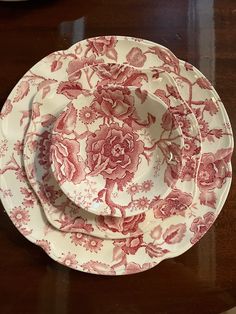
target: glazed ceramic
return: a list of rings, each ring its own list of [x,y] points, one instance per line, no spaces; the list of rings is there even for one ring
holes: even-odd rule
[[[196,243],[211,226],[221,210],[229,191],[231,179],[231,167],[230,160],[233,148],[233,138],[229,120],[224,107],[213,87],[201,73],[189,64],[179,60],[167,49],[154,43],[132,38],[111,36],[94,38],[86,40],[76,44],[66,51],[60,51],[52,54],[42,60],[26,73],[13,90],[6,102],[1,113],[1,190],[3,203],[10,218],[21,233],[31,241],[39,245],[55,260],[72,268],[96,274],[117,275],[139,272],[151,268],[164,259],[180,255]],[[110,240],[101,239],[80,233],[64,233],[50,226],[26,177],[23,163],[22,146],[24,135],[30,120],[32,99],[38,90],[42,90],[45,96],[50,90],[51,84],[58,82],[66,95],[73,98],[83,91],[83,86],[76,83],[77,76],[82,67],[100,62],[107,63],[111,62],[120,63],[125,63],[137,68],[144,68],[158,67],[156,77],[162,71],[175,80],[178,92],[192,110],[198,122],[202,140],[201,145],[202,149],[198,172],[196,180],[194,197],[177,189],[164,200],[160,198],[151,200],[149,206],[153,211],[155,217],[159,217],[161,221],[149,231],[139,236],[124,239]],[[194,178],[193,169],[190,163],[182,173],[186,181]],[[168,102],[170,96],[160,89],[157,93]],[[18,126],[17,133],[11,125]],[[131,219],[128,224],[137,224]],[[171,91],[172,95],[178,97],[175,92]]]

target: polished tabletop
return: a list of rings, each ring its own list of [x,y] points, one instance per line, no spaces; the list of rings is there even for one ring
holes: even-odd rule
[[[72,270],[53,261],[38,247],[32,244],[19,233],[10,220],[1,204],[0,220],[0,313],[44,314],[91,313],[133,314],[146,313],[236,313],[236,179],[233,180],[230,192],[222,211],[214,224],[204,237],[188,251],[179,257],[164,261],[152,269],[140,274],[117,277],[108,277],[88,274]],[[39,60],[53,51],[67,48],[72,44],[84,38],[102,35],[124,35],[144,38],[162,44],[174,52],[179,58],[187,61],[198,67],[211,82],[219,93],[229,115],[235,135],[236,132],[236,0],[230,0],[90,0],[47,0],[32,0],[30,1],[6,2],[0,1],[0,102],[2,106],[10,92],[22,75]],[[234,179],[235,173],[236,153],[232,158]]]

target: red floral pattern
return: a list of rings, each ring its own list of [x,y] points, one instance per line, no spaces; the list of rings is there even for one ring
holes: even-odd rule
[[[166,243],[171,244],[175,244],[181,242],[186,232],[186,225],[185,223],[181,223],[176,225],[171,225],[170,227],[166,229],[165,233],[163,235],[163,239],[164,239]]]
[[[95,55],[99,56],[104,56],[104,55],[108,58],[116,61],[117,59],[117,52],[115,49],[115,48],[117,41],[115,37],[113,36],[102,36],[98,38],[89,39],[88,42],[87,47],[88,45],[88,50],[91,50]]]
[[[120,232],[125,235],[129,234],[130,233],[134,233],[138,231],[139,229],[139,224],[144,221],[145,217],[145,213],[144,213],[133,216],[124,218],[123,218],[107,216],[98,216],[97,221],[99,228],[100,228],[105,231],[108,229],[114,232]]]
[[[140,48],[134,47],[133,47],[127,55],[126,58],[128,63],[133,66],[138,67],[143,67],[145,63],[147,58],[145,54],[144,54]]]
[[[150,243],[146,246],[145,250],[148,255],[152,258],[157,258],[161,257],[170,251],[166,249],[164,249],[162,248],[157,245],[153,244],[154,243]]]
[[[99,173],[102,174],[105,179],[117,180],[122,179],[130,174],[134,173],[136,171],[139,161],[139,156],[143,151],[143,143],[138,139],[138,135],[134,133],[130,127],[124,124],[121,128],[117,123],[112,123],[109,127],[105,125],[100,126],[100,129],[88,137],[86,151],[88,164],[91,174],[95,175]]]
[[[228,163],[231,157],[232,151],[227,149],[219,149],[215,154],[211,153],[206,153],[202,155],[201,161],[198,172],[197,181],[198,187],[201,192],[199,198],[201,204],[207,205],[215,209],[216,201],[216,197],[214,189],[218,188],[218,189],[222,187],[225,182],[227,177],[231,177],[231,173],[229,170]]]
[[[87,66],[91,66],[103,62],[103,60],[102,59],[98,59],[93,55],[86,58],[80,58],[70,61],[68,65],[67,71],[69,80],[76,80],[80,78],[81,76],[81,69]]]
[[[80,152],[80,145],[77,140],[67,139],[61,139],[61,137],[57,135],[52,135],[52,144],[50,148],[50,155],[54,168],[54,174],[58,182],[62,184],[66,181],[72,182],[75,184],[81,183],[80,182],[85,179],[85,175],[84,168],[85,170],[85,165],[83,161],[78,159],[78,156]]]
[[[107,88],[99,87],[94,93],[94,98],[92,106],[100,115],[105,116],[109,118],[114,117],[120,120],[125,120],[134,114],[134,99],[129,89],[121,87],[113,87]]]
[[[67,98],[71,100],[76,99],[79,95],[84,94],[82,95],[87,95],[88,93],[88,91],[84,90],[81,84],[76,82],[70,81],[64,81],[66,82],[61,82],[58,87],[57,92],[58,94],[62,94],[67,97]]]
[[[213,212],[208,212],[202,217],[198,217],[194,219],[191,225],[190,230],[191,231],[195,234],[194,235],[190,240],[192,244],[194,244],[200,240],[201,238],[207,231],[211,226],[213,223],[215,219],[215,216]]]
[[[181,191],[182,190],[175,189],[164,199],[158,198],[151,203],[149,207],[153,208],[155,217],[158,218],[164,219],[170,217],[174,215],[178,215],[185,216],[185,212],[187,208],[191,205],[193,199],[192,195]]]
[[[174,71],[178,73],[179,71],[179,61],[177,57],[172,53],[169,50],[161,48],[162,47],[151,47],[150,50],[151,52],[156,54],[160,60],[162,60],[164,63],[165,64],[170,66],[174,68]]]
[[[19,227],[23,225],[26,225],[30,220],[29,211],[20,207],[14,207],[10,212],[10,217],[16,226]]]
[[[137,237],[132,237],[120,240],[116,240],[113,242],[115,246],[116,247],[120,247],[126,254],[130,254],[132,255],[136,253],[137,251],[141,246],[143,242],[143,237],[142,235]]]
[[[200,189],[203,190],[211,190],[217,188],[221,188],[225,181],[228,176],[230,175],[227,164],[229,159],[231,155],[231,149],[230,151],[226,150],[219,150],[216,154],[210,153],[203,154],[201,160],[197,182]]]
[[[72,103],[68,105],[66,111],[63,112],[56,121],[54,125],[54,130],[55,132],[64,133],[68,135],[72,133],[75,128],[76,121],[77,115],[77,111],[74,107]]]
[[[140,87],[142,86],[142,82],[143,80],[147,81],[148,79],[146,74],[134,68],[125,66],[124,65],[110,64],[99,64],[96,68],[96,72],[100,79],[99,85],[103,85],[101,86],[112,84],[126,86],[133,86]]]
[[[87,241],[85,241],[84,246],[87,252],[88,251],[96,253],[101,250],[101,249],[103,245],[103,241],[104,240],[93,237],[87,237]]]
[[[93,108],[87,107],[83,107],[79,112],[79,116],[81,121],[85,124],[90,124],[94,122],[96,118],[96,112],[93,112],[95,111],[91,109]]]
[[[149,54],[156,54],[157,64],[161,65],[160,69],[171,75],[173,71],[178,74],[178,85],[188,83],[192,91],[198,89],[197,93],[200,99],[192,99],[186,95],[186,100],[194,110],[199,123],[202,118],[203,131],[202,132],[204,152],[207,156],[207,165],[201,165],[202,174],[199,180],[197,188],[196,206],[200,217],[188,219],[189,223],[193,219],[190,230],[193,234],[191,244],[196,243],[212,224],[219,213],[220,209],[216,207],[215,213],[208,212],[210,204],[200,197],[207,192],[207,199],[216,206],[216,196],[224,197],[230,181],[226,179],[231,176],[230,159],[232,153],[231,130],[227,116],[225,126],[221,125],[223,113],[221,109],[222,105],[219,100],[213,102],[207,101],[213,97],[218,98],[209,82],[203,77],[196,78],[200,75],[192,66],[186,63],[182,64],[177,62],[172,54],[166,49],[156,46],[149,49],[146,43],[146,55],[148,60]],[[128,241],[115,241],[113,247],[121,250],[119,263],[113,266],[103,259],[103,255],[95,255],[95,259],[91,254],[85,257],[85,262],[80,262],[80,254],[67,253],[66,248],[69,243],[69,237],[60,237],[62,248],[61,252],[48,249],[48,243],[53,250],[55,243],[51,236],[59,234],[42,220],[34,211],[28,211],[19,206],[6,210],[12,214],[11,218],[16,224],[20,232],[43,247],[51,256],[67,266],[94,273],[106,274],[121,274],[138,272],[150,268],[164,258],[159,255],[159,244],[149,243],[150,239],[146,235],[139,241],[133,237],[131,243]],[[12,105],[6,113],[3,111],[0,117],[7,120],[7,115],[18,113],[22,116],[20,123],[21,127],[16,134],[20,134],[13,140],[22,142],[25,131],[30,115],[29,111],[20,112],[25,102],[32,98],[38,87],[43,80],[41,72],[35,69],[27,73],[14,90],[9,100]],[[185,235],[185,228],[183,224],[169,226],[163,230],[163,239],[169,249],[173,244],[175,254],[183,253],[183,244],[186,249],[190,247],[189,240]],[[12,158],[9,154],[9,162],[0,170],[1,175],[10,172],[13,184],[25,187],[26,177],[22,162],[22,156],[13,151]],[[67,52],[69,59],[74,52],[86,57],[90,53],[96,53],[92,45],[86,41],[76,45]],[[51,71],[56,71],[65,66],[61,58],[62,54],[59,52],[50,57],[49,67]],[[140,250],[148,260],[153,259],[153,263],[147,263],[143,264],[136,260],[141,255],[136,253]],[[12,211],[17,209],[27,214],[21,222],[21,216],[16,217]],[[150,234],[158,240],[161,232],[156,226]],[[227,153],[222,150],[216,151],[220,144],[227,146],[227,140],[229,140],[229,149]],[[145,49],[141,40],[133,41],[133,47],[141,45],[143,50]],[[109,251],[106,240],[103,252]],[[82,253],[86,252],[85,246],[81,245]],[[22,198],[18,197],[18,204],[22,204]],[[102,52],[109,48],[109,44],[103,44],[106,46]],[[188,175],[190,179],[193,172],[192,168]],[[208,162],[211,158],[214,154],[214,160]],[[36,240],[45,236],[45,240]],[[130,255],[127,263],[126,254]],[[74,97],[73,93],[69,93],[70,97]],[[206,115],[214,117],[210,120]],[[199,205],[205,201],[204,207]],[[220,124],[215,130],[216,123]],[[46,236],[49,230],[50,237]],[[114,45],[119,45],[119,40]],[[130,51],[130,45],[126,54]],[[33,208],[39,209],[38,205]],[[45,144],[46,148],[46,138],[44,138]],[[114,41],[118,40],[114,36]],[[29,216],[28,221],[27,212]]]

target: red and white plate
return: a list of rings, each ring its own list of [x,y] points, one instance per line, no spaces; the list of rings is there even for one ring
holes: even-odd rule
[[[222,102],[211,84],[199,71],[189,64],[178,59],[166,48],[154,43],[139,39],[124,37],[109,36],[89,39],[76,44],[67,50],[53,53],[39,62],[24,75],[10,94],[1,112],[0,150],[1,198],[7,213],[17,228],[26,238],[40,246],[55,260],[69,267],[86,272],[109,275],[119,275],[140,272],[155,266],[162,260],[182,254],[201,238],[214,222],[226,199],[230,187],[232,171],[230,161],[233,148],[233,138],[230,123]],[[34,184],[39,185],[38,176],[34,177],[35,162],[27,163],[33,157],[38,164],[40,162],[36,152],[40,146],[42,162],[48,163],[49,152],[53,163],[52,168],[55,177],[46,171],[57,188],[59,183],[68,197],[68,184],[72,184],[69,176],[62,184],[60,169],[56,163],[64,160],[60,142],[68,142],[67,134],[64,130],[58,140],[58,129],[55,125],[64,117],[67,123],[75,123],[76,136],[85,135],[78,152],[79,161],[85,163],[85,175],[92,172],[95,185],[87,185],[87,193],[97,196],[104,185],[106,190],[111,180],[111,173],[120,180],[115,164],[109,163],[109,172],[105,173],[103,155],[104,147],[101,143],[100,132],[110,141],[116,132],[116,139],[129,133],[129,145],[134,145],[137,155],[128,154],[122,162],[117,163],[117,168],[128,157],[132,165],[129,169],[133,176],[123,172],[121,187],[117,183],[112,187],[117,189],[111,199],[113,203],[124,206],[130,199],[139,201],[138,206],[132,206],[123,212],[116,206],[114,212],[110,207],[106,214],[113,214],[118,217],[104,216],[104,210],[91,213],[92,205],[81,201],[77,202],[69,195],[74,202],[86,208],[85,214],[94,217],[94,226],[75,214],[77,221],[76,227],[83,232],[73,232],[71,226],[63,232],[61,226],[56,230],[51,224],[55,216],[45,212],[34,193]],[[169,120],[177,121],[176,136],[182,135],[182,140],[176,144],[185,146],[181,151],[181,171],[177,173],[176,182],[172,185],[167,184],[166,193],[150,192],[152,188],[148,173],[149,168],[144,147],[139,141],[146,144],[149,140],[151,145],[160,139],[159,131],[173,123]],[[142,129],[135,129],[135,123],[129,124],[134,117],[128,110],[120,116],[119,106],[112,104],[112,113],[103,100],[103,85],[118,84],[123,91],[128,89],[134,98],[141,103],[152,94],[158,97],[157,106],[163,110],[162,118],[152,113],[150,117],[146,108],[146,122],[158,121],[158,132],[150,138],[150,125],[141,136]],[[57,191],[49,186],[45,195],[45,182],[41,186],[42,193],[41,200],[46,195],[52,200],[58,198]],[[136,167],[147,162],[145,180],[135,178]],[[36,134],[30,134],[32,125],[38,120],[35,124],[40,132],[44,129],[44,134],[41,138],[42,146],[39,139],[31,140]],[[157,167],[157,172],[161,170],[161,182],[166,183],[164,173],[168,167],[167,158],[161,167]],[[45,115],[40,112],[52,95],[50,112]],[[104,236],[93,236],[87,231],[95,226]],[[55,108],[55,97],[64,97],[63,106]],[[98,139],[98,146],[90,137],[90,133],[81,132],[82,125]],[[33,155],[23,154],[24,137],[26,131],[27,152],[31,151]],[[106,207],[106,192],[102,192],[99,204]],[[76,120],[67,115],[74,107],[78,114]],[[34,102],[34,109],[32,113],[33,97],[43,99],[42,104]],[[73,155],[65,161],[78,168],[78,163],[73,163]],[[51,147],[51,130],[54,125],[54,146]],[[80,106],[79,100],[88,97],[88,104]],[[80,180],[76,193],[85,188]],[[100,74],[100,84],[94,83],[94,78]],[[145,71],[151,75],[152,80],[146,80]],[[184,114],[180,115],[181,107],[175,106],[176,100],[183,109]],[[94,112],[96,116],[95,123],[85,123],[92,120]],[[94,106],[96,110],[88,114],[90,106]],[[90,159],[90,151],[96,155],[96,159]],[[133,216],[132,208],[141,209]],[[116,203],[116,193],[123,196]],[[72,201],[74,212],[80,210]],[[99,217],[99,227],[95,221],[94,216]],[[69,133],[69,142],[76,139]],[[98,92],[96,105],[92,100]],[[106,116],[114,117],[115,121],[109,121]],[[26,177],[24,160],[30,181]],[[171,136],[171,131],[167,129],[166,135]],[[139,228],[140,224],[144,224],[144,231]],[[146,219],[149,212],[153,219]],[[59,95],[54,92],[54,84]],[[96,85],[96,93],[91,93]],[[117,232],[119,237],[111,237]],[[155,91],[150,87],[156,85]],[[124,148],[118,147],[123,153]],[[128,115],[128,120],[122,118]],[[99,174],[95,176],[96,169]],[[190,139],[195,134],[194,140]],[[83,228],[87,230],[85,235]],[[164,120],[165,111],[167,116]]]
[[[130,230],[127,226],[127,218],[112,217],[106,216],[107,224],[103,223],[104,217],[89,214],[82,208],[75,207],[60,189],[50,170],[48,143],[54,121],[54,128],[60,126],[60,131],[58,135],[62,134],[62,125],[65,130],[64,134],[81,138],[78,132],[84,128],[82,139],[86,137],[88,125],[95,121],[99,112],[85,108],[83,98],[79,98],[69,102],[69,108],[59,121],[55,122],[59,111],[67,105],[69,99],[59,92],[57,83],[44,99],[40,91],[34,99],[32,119],[25,138],[24,152],[25,156],[25,168],[29,181],[39,198],[49,222],[55,227],[63,231],[80,232],[101,237],[114,238],[123,238],[141,234],[152,228],[153,224],[157,225],[157,220],[149,203],[148,199],[159,198],[166,199],[157,188],[153,189],[153,185],[150,179],[145,181],[141,184],[129,182],[128,186],[123,188],[127,194],[132,197],[135,207],[146,209],[145,214],[135,216],[139,223],[134,229],[132,224]],[[172,100],[172,105],[163,117],[161,125],[164,129],[154,134],[162,134],[161,143],[165,144],[165,156],[178,153],[184,166],[190,161],[193,166],[198,164],[201,140],[198,128],[193,128],[197,123],[195,117],[180,98]],[[172,194],[173,187],[191,195],[193,194],[195,185],[194,180],[185,180],[181,175],[181,169],[174,160],[169,159],[169,165],[166,172],[165,180]],[[52,145],[53,149],[57,148],[56,153],[60,152],[59,157],[60,175],[65,182],[67,177],[72,177],[78,163],[71,163],[73,156],[73,152],[68,152],[72,145],[68,144]],[[191,140],[193,149],[189,152],[186,148],[177,150],[178,146],[174,146],[175,150],[169,154],[169,135],[177,128],[178,122],[181,127],[182,137],[186,146]],[[87,204],[98,197],[96,185],[98,180],[89,181],[89,187],[93,187],[92,193],[88,193],[88,186],[73,193],[78,196],[72,202],[82,201]],[[72,102],[78,102],[80,107],[78,118],[83,117],[84,125],[79,127],[79,131],[71,133],[75,128],[75,122],[72,117],[76,111]],[[162,86],[158,81],[153,85],[152,76],[148,77],[146,69],[139,73],[146,78],[146,87],[156,92],[156,83],[159,88]],[[141,133],[144,143],[153,146],[148,135],[148,122],[145,131]],[[163,162],[161,162],[159,167],[154,163],[153,170],[154,182],[158,176],[159,169]],[[97,78],[92,84],[100,87],[101,81]],[[114,97],[114,91],[120,93],[123,89],[118,88],[111,90]],[[137,199],[137,195],[143,192],[144,196]],[[62,176],[66,167],[68,172],[66,176]],[[91,115],[84,120],[84,113]],[[49,118],[49,123],[45,123],[45,117]],[[135,93],[140,92],[140,88],[136,88]],[[174,184],[178,175],[180,176],[179,180]],[[117,71],[122,66],[116,65]],[[191,205],[192,195],[188,200]],[[164,89],[167,85],[162,82]],[[193,174],[198,169],[193,169]],[[124,221],[126,226],[123,231]],[[145,164],[143,169],[148,168]],[[109,94],[106,96],[111,100]],[[124,103],[123,108],[127,108]],[[154,109],[158,109],[157,104]],[[73,138],[72,143],[76,143]],[[135,210],[133,215],[137,214]],[[152,126],[154,121],[152,118]]]

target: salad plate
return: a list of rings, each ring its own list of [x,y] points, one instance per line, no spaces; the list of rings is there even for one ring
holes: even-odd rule
[[[221,210],[229,191],[231,179],[231,166],[230,161],[233,148],[233,140],[231,127],[226,111],[219,97],[213,87],[199,71],[185,62],[179,60],[167,49],[157,44],[139,39],[111,36],[88,39],[78,43],[67,50],[56,52],[43,59],[26,73],[10,94],[1,113],[1,157],[0,164],[2,201],[10,218],[18,229],[26,238],[40,246],[55,260],[72,268],[96,274],[117,275],[139,272],[151,268],[164,259],[180,255],[188,249],[202,237],[213,223]],[[62,83],[64,91],[68,96],[78,94],[82,90],[75,84],[81,69],[87,65],[111,62],[130,65],[139,69],[156,67],[161,71],[175,80],[178,92],[192,110],[198,122],[202,140],[201,144],[202,150],[196,180],[194,198],[187,212],[181,208],[189,201],[185,194],[178,190],[174,190],[164,201],[160,198],[152,200],[148,207],[153,209],[154,216],[161,216],[162,222],[141,235],[124,239],[107,240],[79,233],[62,232],[52,227],[48,222],[41,206],[26,178],[23,161],[23,139],[30,120],[32,100],[36,93],[41,90],[45,95],[50,92],[51,85],[57,82]],[[185,177],[192,178],[192,169],[189,164],[185,169]],[[18,132],[12,129],[11,125],[18,125]],[[161,92],[162,99],[168,98],[166,94]],[[171,215],[177,211],[178,215]]]

